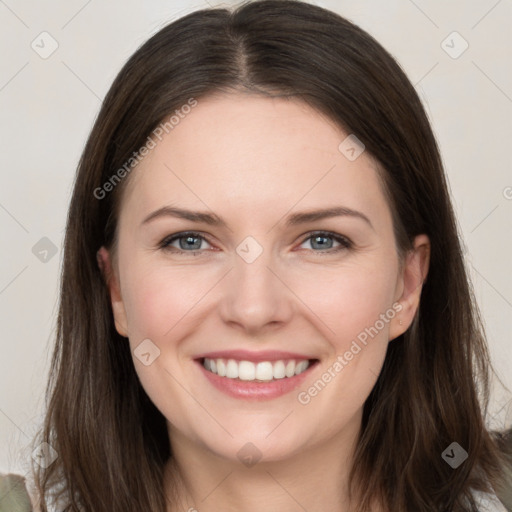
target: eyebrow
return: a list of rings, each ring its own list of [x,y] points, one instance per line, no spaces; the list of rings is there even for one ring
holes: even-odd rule
[[[286,218],[286,226],[292,226],[311,222],[333,217],[351,217],[360,219],[364,221],[373,229],[374,228],[369,218],[361,212],[347,207],[338,206],[334,207],[306,211],[292,214]],[[158,218],[167,217],[173,217],[185,219],[193,222],[202,223],[227,228],[227,224],[225,220],[213,213],[201,211],[195,211],[169,206],[165,206],[153,212],[144,219],[142,224],[146,224]]]

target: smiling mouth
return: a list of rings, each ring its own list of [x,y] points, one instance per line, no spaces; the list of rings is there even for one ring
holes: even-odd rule
[[[243,360],[239,361],[233,359],[217,358],[213,359],[204,357],[200,361],[203,367],[208,371],[220,377],[241,381],[254,382],[270,382],[282,379],[288,379],[298,375],[304,372],[318,361],[317,359],[303,360],[287,359],[272,361],[265,361],[255,362]]]

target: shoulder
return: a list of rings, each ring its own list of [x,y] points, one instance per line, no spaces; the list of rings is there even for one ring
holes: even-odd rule
[[[0,495],[2,503],[1,502],[0,510],[7,510],[13,512],[31,510],[31,502],[25,486],[25,480],[24,476],[17,474],[0,474]]]
[[[494,494],[490,494],[477,491],[473,491],[473,495],[478,506],[479,512],[507,512],[507,510],[499,499]]]

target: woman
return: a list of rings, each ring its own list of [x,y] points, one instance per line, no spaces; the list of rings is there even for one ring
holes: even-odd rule
[[[41,441],[47,442],[56,458],[36,469],[41,511],[57,499],[57,510],[118,511],[308,510],[371,511],[482,511],[484,497],[495,510],[502,510],[492,493],[506,485],[502,474],[509,457],[500,450],[501,436],[486,431],[484,421],[488,392],[489,357],[464,263],[439,151],[420,100],[398,64],[369,34],[332,12],[293,0],[253,1],[234,10],[212,9],[197,11],[163,28],[135,53],[120,72],[105,99],[82,156],[68,216],[57,340],[49,385],[50,401]]]

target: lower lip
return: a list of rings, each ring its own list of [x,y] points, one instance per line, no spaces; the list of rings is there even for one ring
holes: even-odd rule
[[[205,376],[212,385],[229,396],[240,399],[257,400],[267,400],[276,398],[286,394],[292,391],[303,383],[311,371],[318,363],[318,361],[311,362],[308,368],[300,374],[292,377],[273,380],[268,382],[244,381],[220,376],[205,369],[201,361],[196,361]]]

